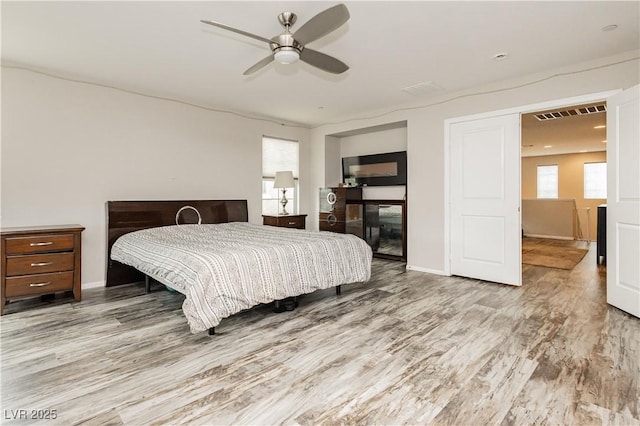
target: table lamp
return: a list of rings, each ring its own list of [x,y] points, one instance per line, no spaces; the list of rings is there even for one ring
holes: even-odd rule
[[[288,201],[286,197],[286,188],[294,188],[294,180],[292,171],[277,171],[276,173],[273,187],[278,189],[282,189],[282,198],[280,201],[283,210],[281,214],[286,215],[290,214],[286,210],[286,205]]]

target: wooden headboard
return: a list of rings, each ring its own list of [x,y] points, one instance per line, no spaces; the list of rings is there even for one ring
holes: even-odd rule
[[[110,259],[112,246],[118,237],[127,233],[143,229],[171,225],[175,225],[177,216],[179,224],[192,223],[197,223],[200,215],[201,223],[208,224],[248,221],[247,200],[183,200],[179,201],[107,201],[107,255],[106,286],[112,286],[135,282],[143,281],[145,275],[133,268]]]

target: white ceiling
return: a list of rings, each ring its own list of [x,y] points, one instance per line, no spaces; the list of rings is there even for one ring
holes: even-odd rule
[[[599,103],[580,105],[536,112],[522,115],[521,122],[521,140],[522,146],[521,153],[523,157],[587,152],[606,151],[606,112],[598,112],[590,114],[576,115],[541,121],[534,117],[538,114],[589,107],[606,104],[604,101]]]
[[[263,1],[259,2],[18,2],[2,1],[2,65],[22,66],[54,75],[112,86],[145,94],[179,100],[211,108],[234,111],[253,116],[268,116],[278,121],[312,126],[385,112],[407,105],[427,104],[430,97],[502,80],[639,49],[639,2],[592,1],[582,2],[345,2],[352,17],[342,28],[308,46],[335,57],[350,65],[350,70],[341,75],[331,75],[300,62],[292,65],[272,64],[248,77],[241,75],[247,68],[270,53],[265,43],[200,23],[200,19],[214,20],[269,38],[281,32],[276,16],[283,11],[293,11],[299,16],[293,31],[313,16],[338,2]],[[440,88],[417,97],[400,89],[431,80]],[[494,62],[493,55],[508,51],[508,59]],[[603,26],[618,24],[616,31],[602,31]]]

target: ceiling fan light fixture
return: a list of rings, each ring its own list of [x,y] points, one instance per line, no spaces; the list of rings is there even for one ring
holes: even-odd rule
[[[291,64],[296,62],[300,59],[300,55],[299,51],[294,48],[290,48],[285,47],[279,49],[274,52],[274,59],[278,62],[282,64]]]
[[[292,34],[291,27],[297,20],[295,13],[289,12],[284,12],[278,15],[278,20],[284,28],[283,32],[269,39],[255,34],[217,22],[208,20],[201,20],[202,23],[210,25],[267,43],[271,51],[270,55],[257,62],[245,71],[242,75],[251,75],[274,61],[284,64],[291,64],[300,60],[318,69],[334,74],[340,74],[348,70],[348,66],[336,58],[314,50],[305,48],[305,45],[323,37],[337,29],[347,22],[351,16],[345,4],[338,4],[315,15]]]

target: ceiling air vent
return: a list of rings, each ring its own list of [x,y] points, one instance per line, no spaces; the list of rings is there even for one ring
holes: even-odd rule
[[[425,82],[406,87],[402,88],[401,91],[414,96],[419,96],[441,91],[444,89],[437,84],[431,81]]]
[[[578,107],[573,109],[556,111],[540,113],[534,115],[539,121],[543,121],[556,119],[566,117],[580,115],[584,115],[597,113],[606,112],[606,104],[599,104],[590,106]]]

